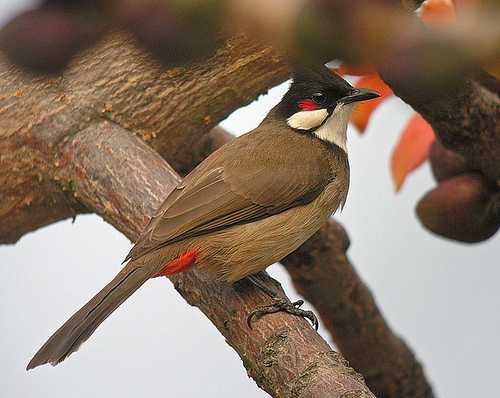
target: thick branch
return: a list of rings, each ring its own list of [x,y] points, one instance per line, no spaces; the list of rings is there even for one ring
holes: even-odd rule
[[[474,82],[475,77],[484,80],[484,75],[477,65],[497,60],[500,36],[498,27],[493,18],[500,11],[498,7],[484,8],[481,21],[477,19],[473,29],[469,19],[457,14],[457,24],[448,31],[427,28],[416,16],[398,9],[392,0],[369,1],[359,0],[354,5],[350,2],[322,2],[312,3],[315,11],[308,26],[315,26],[314,22],[321,23],[320,15],[324,18],[323,33],[329,33],[329,40],[324,40],[319,29],[317,33],[307,31],[312,42],[318,42],[319,50],[317,56],[327,56],[330,52],[330,57],[364,62],[376,66],[395,93],[419,112],[429,121],[445,146],[463,155],[473,169],[478,169],[491,180],[500,180],[500,98],[493,92]],[[485,31],[476,37],[476,28]],[[351,46],[354,42],[364,44],[361,46]],[[479,54],[483,49],[487,49],[483,55]]]
[[[79,60],[68,73],[76,73],[75,84],[67,75],[61,80],[65,83],[60,85],[72,88],[63,92],[57,92],[53,95],[47,88],[53,87],[54,82],[39,80],[26,85],[25,78],[15,73],[13,85],[7,87],[3,97],[7,102],[2,109],[8,117],[4,119],[0,115],[0,120],[5,121],[7,129],[2,130],[12,134],[1,137],[0,146],[4,145],[5,151],[0,151],[3,155],[0,159],[0,163],[6,166],[1,170],[11,170],[10,174],[0,172],[0,178],[8,182],[0,187],[7,188],[15,186],[12,181],[23,181],[21,177],[27,178],[27,185],[17,184],[26,189],[17,191],[13,189],[7,191],[12,198],[10,207],[6,206],[7,212],[11,225],[16,227],[15,236],[11,234],[11,228],[2,229],[4,224],[0,224],[0,237],[5,240],[15,240],[23,233],[51,221],[72,215],[82,210],[80,203],[84,203],[91,208],[97,209],[107,219],[116,225],[120,224],[120,229],[130,237],[136,236],[136,225],[143,225],[153,208],[145,208],[138,212],[134,211],[135,203],[143,203],[131,192],[128,201],[117,200],[113,193],[119,191],[124,187],[112,185],[122,178],[128,178],[135,175],[126,167],[121,168],[120,179],[108,180],[109,185],[100,185],[94,180],[87,180],[82,177],[88,175],[98,174],[105,170],[94,169],[102,159],[102,155],[91,155],[89,151],[79,152],[91,174],[86,174],[85,168],[78,168],[78,163],[73,164],[72,160],[75,155],[73,151],[78,147],[73,145],[76,141],[70,141],[82,135],[73,136],[74,131],[80,131],[100,117],[100,111],[105,117],[109,116],[118,122],[124,124],[120,115],[127,117],[125,111],[114,114],[114,110],[122,109],[119,106],[132,106],[136,99],[143,100],[137,109],[141,107],[148,108],[151,113],[137,111],[135,117],[137,123],[151,123],[148,119],[154,112],[154,103],[160,101],[161,106],[169,107],[175,109],[176,104],[165,103],[161,102],[162,95],[157,93],[149,97],[141,91],[148,91],[148,85],[142,87],[138,90],[128,87],[126,79],[120,78],[111,78],[106,75],[106,68],[99,74],[82,82],[77,81],[85,77],[85,67],[81,70],[82,76],[78,77],[78,73],[70,71],[78,70],[80,63],[86,64],[84,60]],[[420,370],[411,354],[406,364],[384,368],[383,375],[378,376],[369,382],[379,391],[398,391],[384,385],[399,385],[398,368],[406,369],[413,361]],[[24,119],[22,113],[17,108],[20,104],[27,114],[27,110],[36,103],[27,104],[22,101],[30,101],[33,97],[38,95],[38,90],[47,96],[52,95],[47,102],[41,102],[43,111],[38,113],[36,107],[34,113],[39,116],[25,128],[15,124]],[[194,144],[199,150],[189,157],[177,154],[176,158],[183,161],[178,163],[181,170],[188,170],[192,164],[208,153],[204,144],[195,140]],[[143,138],[160,148],[165,137],[171,138],[176,129],[169,130],[160,128],[157,133],[142,134]],[[347,339],[347,343],[338,343],[343,347],[355,346],[359,343],[366,348],[368,353],[371,352],[369,346],[370,334],[360,336],[347,334],[343,336]],[[247,68],[255,68],[253,72],[258,72],[258,68],[266,68],[264,64],[266,55],[265,51],[261,53],[262,59],[257,57],[254,63],[242,64],[242,70],[234,70],[235,75],[241,72],[243,77],[248,72]],[[113,87],[119,92],[109,94],[120,100],[107,102],[102,99],[107,96],[99,94],[100,84]],[[66,147],[64,156],[54,158],[52,148],[60,142],[67,140],[74,143]],[[269,71],[263,70],[259,76],[267,76],[266,81],[260,81],[261,87],[249,87],[248,90],[259,90],[270,85],[270,80],[278,78]],[[161,175],[164,170],[171,178],[167,184],[171,184],[175,179],[171,171],[158,166],[154,161],[147,165],[151,171],[158,170]],[[74,99],[75,91],[80,96],[91,95],[103,103],[103,107],[93,107],[91,103],[83,98]],[[373,363],[363,363],[371,357],[367,355],[356,366],[367,371],[370,376]],[[131,67],[124,58],[115,64],[108,64],[108,68],[121,68],[124,62],[126,69]],[[219,314],[213,314],[212,318],[216,324],[223,325],[226,319]],[[102,57],[113,56],[118,56],[116,49],[112,44]],[[198,125],[198,131],[193,127],[194,136],[199,137],[206,128],[200,128],[200,123],[194,119],[194,125]],[[149,180],[134,181],[134,185],[148,187]],[[99,190],[99,197],[107,199],[96,201],[95,196],[89,195],[94,190]],[[194,290],[189,293],[193,300],[205,300],[195,295],[200,293]],[[87,89],[87,94],[83,91],[88,83],[92,87],[95,79],[97,83],[97,88]],[[34,206],[38,201],[31,199],[32,196],[45,200],[40,205]],[[69,174],[65,168],[75,165],[74,174]],[[89,61],[88,67],[92,70],[100,65]],[[184,142],[181,134],[175,144],[180,145]],[[276,64],[267,64],[268,69],[276,70]],[[143,61],[154,69],[155,65],[153,61]],[[133,104],[116,105],[126,101],[122,98],[126,98]],[[359,318],[350,320],[355,325],[363,320]],[[34,209],[41,220],[31,217]],[[417,379],[416,384],[420,385],[420,373],[416,372]],[[132,216],[137,218],[130,220],[125,220],[124,215]],[[256,377],[259,378],[265,370],[256,372]],[[130,97],[122,97],[122,88]],[[68,107],[73,101],[82,101],[73,106]],[[39,186],[36,178],[40,179],[45,183]],[[73,195],[64,195],[60,191],[68,191]],[[284,67],[280,67],[282,76],[286,73]],[[175,145],[165,150],[174,152]],[[154,86],[156,80],[152,78],[149,84]],[[299,254],[298,262],[303,260],[303,255]],[[225,112],[221,103],[220,115]],[[182,108],[183,112],[189,112],[190,108]],[[137,155],[142,157],[145,153],[138,151]],[[13,89],[23,83],[22,89]],[[23,165],[24,169],[15,169],[19,165]],[[364,304],[369,306],[371,300],[367,300]],[[397,350],[401,347],[396,344],[393,348]],[[406,379],[403,384],[407,385],[411,384]],[[103,79],[106,83],[99,83],[99,79]],[[325,261],[323,265],[328,265],[331,261]],[[314,301],[307,292],[306,297]],[[113,147],[107,146],[108,150],[113,151]],[[46,99],[37,97],[39,102]],[[335,337],[335,329],[330,329]],[[384,379],[379,384],[376,379]],[[162,188],[152,187],[153,191]],[[127,57],[136,57],[128,53]],[[120,73],[111,73],[116,77]],[[150,89],[153,93],[159,89]],[[340,323],[340,329],[346,324]],[[46,214],[49,209],[53,214]],[[336,338],[343,338],[338,333]],[[241,340],[245,335],[238,335]],[[211,96],[207,94],[207,102]],[[49,202],[54,206],[46,206]],[[134,144],[128,149],[133,150]],[[145,76],[151,76],[145,71]],[[24,165],[20,160],[26,160]],[[5,79],[10,75],[4,74]],[[192,150],[193,146],[186,145]],[[26,156],[19,156],[22,152]],[[315,264],[322,264],[319,260]],[[139,122],[142,114],[143,120]],[[424,380],[421,385],[426,385]],[[145,101],[142,95],[146,95]],[[55,102],[55,108],[51,108]],[[158,175],[158,179],[164,178]],[[220,67],[221,73],[224,68]],[[193,136],[188,135],[188,139]],[[377,351],[375,347],[371,349]]]
[[[467,47],[472,43],[475,48],[490,46],[488,62],[498,58],[498,45],[500,37],[498,29],[491,29],[488,36],[483,36],[479,43],[471,39],[475,34],[464,21],[449,32],[449,41],[438,42],[436,30],[430,30],[413,15],[395,14],[393,18],[388,20],[386,26],[374,24],[379,31],[387,33],[376,35],[371,45],[375,48],[388,48],[389,52],[378,58],[374,56],[372,62],[377,65],[384,79],[398,96],[420,113],[433,127],[441,142],[450,149],[464,156],[471,168],[479,170],[491,180],[500,182],[500,106],[500,98],[493,88],[499,85],[493,76],[488,76],[477,66],[478,60],[471,56],[472,49]],[[405,28],[394,42],[394,36],[388,34],[398,23]],[[488,18],[499,12],[498,8],[491,8],[491,15],[484,14],[486,27],[493,21]],[[360,1],[359,17],[363,15],[362,8],[370,5],[369,1]],[[453,35],[464,35],[462,48],[459,43],[452,43],[457,38]],[[346,15],[350,14],[349,6],[341,7]],[[351,24],[358,20],[351,14]],[[485,84],[487,88],[476,82],[475,79]],[[413,3],[420,5],[421,1]],[[466,31],[470,37],[465,36]]]
[[[297,291],[315,307],[319,313],[322,323],[331,334],[336,345],[357,371],[364,375],[367,384],[376,396],[387,398],[433,398],[432,389],[427,381],[420,364],[403,340],[394,334],[380,312],[370,291],[360,278],[346,255],[349,244],[349,239],[343,227],[331,219],[321,230],[299,248],[281,261],[291,276]],[[211,152],[235,137],[218,127],[211,131],[194,151],[199,156],[198,163]]]
[[[62,77],[54,79],[40,77],[34,78],[17,70],[0,59],[0,199],[0,242],[13,243],[27,232],[82,211],[77,202],[69,204],[59,190],[72,189],[52,179],[62,161],[55,156],[53,149],[61,141],[99,120],[110,119],[125,128],[130,128],[164,156],[172,160],[179,159],[189,163],[192,147],[209,129],[235,109],[251,101],[259,94],[288,76],[286,65],[268,48],[260,46],[242,38],[233,39],[210,59],[189,69],[180,68],[166,70],[145,52],[135,46],[133,40],[124,35],[116,34],[75,60]]]
[[[355,368],[363,374],[369,387],[377,397],[394,398],[432,398],[433,394],[419,363],[404,341],[393,333],[380,312],[370,291],[359,277],[346,255],[349,239],[344,229],[332,220],[323,228],[297,250],[281,261],[288,271],[298,292],[310,301],[318,311],[324,325],[330,332],[336,345]]]
[[[7,228],[0,231],[3,241],[13,241],[28,230],[53,220],[75,214],[83,205],[102,216],[133,239],[146,223],[148,218],[173,186],[178,177],[156,153],[117,125],[97,120],[108,116],[124,124],[128,113],[134,114],[136,123],[153,125],[149,119],[155,116],[155,109],[180,110],[170,120],[181,118],[184,112],[190,114],[191,109],[162,99],[174,99],[172,91],[162,92],[169,75],[166,71],[161,83],[156,83],[157,75],[152,61],[134,61],[137,55],[124,42],[122,46],[105,43],[97,56],[89,54],[78,62],[60,80],[31,79],[4,65],[0,78],[3,82],[1,123],[2,167],[4,182],[2,196],[10,198],[14,210],[3,214],[10,224],[18,227],[14,236]],[[365,397],[372,396],[362,381],[328,345],[304,320],[279,314],[260,321],[255,331],[249,331],[245,323],[248,311],[267,302],[259,293],[243,284],[237,291],[228,286],[203,279],[199,274],[191,273],[175,279],[176,285],[190,303],[198,305],[225,335],[229,343],[238,351],[250,373],[265,390],[280,396],[342,396]],[[227,50],[234,53],[234,59],[222,51],[216,68],[212,64],[209,71],[196,67],[190,81],[184,81],[191,93],[197,88],[207,90],[206,104],[218,118],[274,83],[284,75],[284,67],[269,62],[269,53],[249,49],[248,62],[244,62],[244,52],[233,44]],[[157,137],[158,142],[165,142],[179,131],[162,128],[155,134],[141,136],[151,143]],[[47,194],[45,203],[34,208],[34,202],[22,198]],[[41,220],[36,225],[25,223],[33,214],[33,210],[39,211]],[[223,96],[224,89],[232,81],[227,92],[247,93],[248,97]],[[24,191],[15,190],[22,177],[28,180]],[[97,73],[99,66],[109,58],[115,61]],[[213,99],[205,85],[222,94]],[[140,69],[141,62],[146,64],[140,72],[129,77],[128,72]],[[172,78],[171,83],[182,89],[182,83]],[[247,77],[254,74],[259,77],[249,84]],[[199,120],[194,120],[193,125],[202,133]],[[218,120],[214,118],[202,121],[208,125]],[[127,111],[120,112],[122,101]],[[200,78],[208,74],[210,79]],[[39,181],[47,183],[47,189]],[[221,73],[213,75],[215,69]]]
[[[447,147],[464,156],[471,168],[479,170],[490,179],[500,181],[500,98],[495,94],[472,80],[464,79],[456,81],[454,86],[443,92],[437,93],[426,93],[415,88],[410,82],[394,79],[388,71],[384,77],[396,94],[425,117],[433,127],[441,142]]]
[[[474,13],[457,13],[457,22],[448,29],[429,29],[413,14],[402,9],[400,0],[359,0],[354,2],[342,1],[323,1],[307,2],[301,15],[294,7],[283,7],[280,11],[286,15],[284,26],[276,27],[274,19],[268,19],[265,7],[252,13],[241,12],[241,18],[248,21],[249,25],[265,39],[274,40],[285,47],[300,60],[317,64],[335,59],[375,66],[397,95],[417,110],[432,124],[440,139],[447,147],[463,155],[474,169],[478,169],[491,180],[500,180],[500,98],[493,93],[498,83],[486,78],[477,65],[492,64],[497,60],[500,43],[500,30],[496,22],[500,9],[495,6],[480,8],[481,19]],[[402,1],[408,5],[418,6],[422,1]],[[473,81],[478,78],[487,90]]]
[[[226,338],[227,342],[238,352],[248,372],[265,391],[277,397],[373,397],[360,376],[350,368],[340,354],[335,353],[304,319],[283,314],[261,318],[250,331],[246,323],[246,317],[252,309],[267,302],[265,295],[244,282],[235,287],[215,281],[205,275],[192,271],[172,278],[176,288],[189,303],[200,308]],[[101,122],[88,128],[72,137],[62,146],[62,163],[58,177],[64,184],[73,186],[72,195],[92,210],[99,214],[130,238],[135,239],[157,207],[174,187],[179,178],[156,152],[121,128],[108,122]]]

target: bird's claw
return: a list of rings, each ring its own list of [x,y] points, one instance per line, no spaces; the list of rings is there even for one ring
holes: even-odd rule
[[[290,314],[300,316],[309,320],[314,328],[318,331],[319,324],[318,320],[316,316],[312,311],[300,309],[300,307],[304,304],[304,300],[298,300],[294,302],[290,302],[289,300],[282,298],[275,298],[273,304],[268,306],[258,307],[248,315],[247,319],[247,323],[250,329],[252,329],[252,321],[261,317],[267,314],[277,313],[282,311]]]

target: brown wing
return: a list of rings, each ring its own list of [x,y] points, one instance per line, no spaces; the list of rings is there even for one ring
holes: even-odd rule
[[[213,154],[188,175],[180,185],[171,193],[127,257],[127,259],[135,259],[152,250],[181,240],[238,224],[250,222],[288,209],[312,201],[333,178],[324,146],[313,141],[309,137],[291,133],[264,131],[260,130],[245,135],[226,145]],[[285,153],[280,148],[287,148]]]

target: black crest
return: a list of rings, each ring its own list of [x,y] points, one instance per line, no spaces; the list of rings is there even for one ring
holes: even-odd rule
[[[299,105],[302,101],[307,100],[315,101],[319,93],[325,97],[322,100],[321,108],[334,108],[338,100],[348,95],[353,89],[350,84],[325,66],[313,69],[309,68],[299,67],[294,70],[292,83],[288,91],[283,98],[280,105],[280,110],[286,118],[301,110]]]

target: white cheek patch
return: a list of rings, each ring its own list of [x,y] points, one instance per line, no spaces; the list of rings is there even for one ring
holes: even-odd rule
[[[346,143],[347,139],[347,128],[350,117],[355,105],[354,103],[345,105],[341,104],[337,105],[337,106],[327,122],[315,131],[314,134],[321,139],[333,143],[341,148],[347,153],[347,147]]]
[[[289,126],[295,129],[304,130],[308,130],[316,128],[322,124],[328,116],[328,113],[326,109],[318,109],[320,110],[306,111],[300,111],[294,114],[287,119],[287,122]]]

